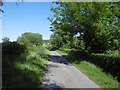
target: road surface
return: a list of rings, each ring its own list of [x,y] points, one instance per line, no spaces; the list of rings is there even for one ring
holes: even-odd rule
[[[94,82],[81,72],[72,65],[67,62],[67,60],[66,60],[60,55],[55,51],[51,51],[51,55],[50,60],[48,64],[48,65],[45,76],[43,78],[42,87],[45,88],[53,89],[56,88],[100,88],[99,86],[94,83]]]

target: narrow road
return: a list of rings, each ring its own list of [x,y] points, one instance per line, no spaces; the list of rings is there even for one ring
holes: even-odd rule
[[[51,55],[50,60],[48,64],[48,65],[45,76],[43,78],[42,87],[45,88],[53,89],[56,88],[101,88],[97,85],[91,80],[81,72],[72,65],[67,62],[67,60],[66,60],[60,55],[55,51],[51,51]]]

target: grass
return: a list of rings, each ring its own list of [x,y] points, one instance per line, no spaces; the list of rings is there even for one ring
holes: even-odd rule
[[[21,84],[20,86],[20,88],[22,84],[24,86],[23,87],[25,86],[24,85],[29,84],[30,85],[33,87],[37,87],[37,85],[40,85],[42,80],[42,78],[44,74],[45,69],[47,64],[47,60],[39,57],[38,58],[34,58],[33,60],[28,59],[27,62],[26,62],[22,64],[20,63],[16,63],[16,65],[17,69],[18,69],[23,72],[25,72],[23,73],[25,74],[20,76],[21,80],[23,80],[24,82],[21,81],[21,82],[18,83]],[[25,78],[23,78],[25,77],[23,76],[30,77],[31,81],[32,82],[26,82],[29,81]],[[25,87],[29,87],[30,86],[26,86]],[[21,83],[24,83],[25,84],[23,84]],[[34,85],[31,85],[32,84]]]
[[[70,60],[72,58],[68,58],[67,59],[71,61],[70,62],[77,68],[81,71],[92,80],[101,87],[104,88],[118,88],[118,86],[119,82],[110,74],[103,72],[104,71],[97,66],[85,60],[82,60],[78,58],[76,61],[76,59],[72,60]],[[69,52],[61,51],[63,50],[58,50],[56,51],[62,55],[62,56],[66,58],[66,57],[70,55],[67,53]],[[72,57],[74,56],[69,56],[71,57]]]
[[[118,88],[118,83],[116,79],[115,81],[115,77],[114,79],[110,74],[107,74],[103,72],[102,71],[99,67],[97,67],[93,64],[86,61],[82,61],[80,62],[74,62],[73,65],[85,74],[91,79],[96,82],[96,84],[100,85],[102,88]]]
[[[45,48],[41,46],[35,46],[31,47],[28,49],[25,48],[17,43],[10,42],[8,43],[3,44],[2,48],[3,54],[2,61],[3,59],[2,64],[2,86],[3,90],[5,88],[36,88],[41,85],[43,75],[44,75],[48,60],[49,56],[49,51]]]

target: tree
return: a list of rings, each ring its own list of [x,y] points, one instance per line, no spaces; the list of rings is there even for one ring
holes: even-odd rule
[[[42,35],[38,33],[37,33],[26,32],[22,34],[21,37],[18,37],[17,42],[22,43],[20,44],[24,44],[28,46],[35,45],[35,46],[39,46],[43,44]]]
[[[7,37],[5,37],[1,40],[4,42],[2,43],[9,42],[9,38]]]
[[[71,42],[71,46],[73,46],[73,39],[76,35],[78,32],[80,35],[77,41],[78,42],[80,42],[82,37],[85,47],[86,50],[89,50],[93,52],[104,52],[109,49],[113,49],[113,45],[114,47],[118,47],[118,39],[119,35],[118,31],[120,27],[118,27],[118,25],[120,21],[119,19],[117,19],[120,15],[119,7],[120,7],[119,3],[99,2],[84,3],[76,2],[72,3],[68,2],[62,2],[64,3],[59,2],[58,4],[57,2],[57,7],[53,8],[52,6],[51,11],[54,12],[54,18],[47,18],[50,20],[51,24],[51,31],[55,34],[57,34],[63,38],[66,37],[70,37],[62,40],[63,46],[66,42]],[[55,36],[54,38],[56,38]],[[113,43],[114,41],[114,45]],[[59,33],[60,32],[62,33]]]

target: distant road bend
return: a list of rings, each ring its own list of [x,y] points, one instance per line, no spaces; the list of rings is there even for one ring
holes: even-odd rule
[[[42,87],[45,88],[50,88],[48,89],[52,88],[50,89],[55,88],[101,88],[97,85],[90,79],[77,69],[72,65],[71,65],[60,55],[55,51],[51,51],[50,61],[49,61],[45,76],[43,78]]]

